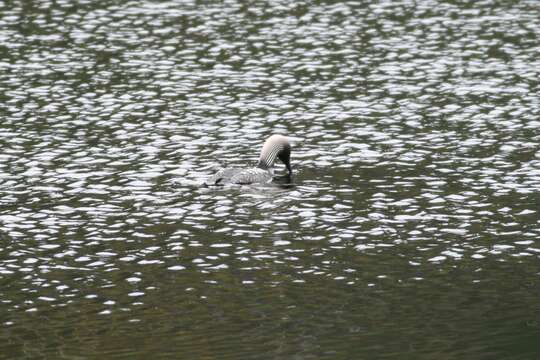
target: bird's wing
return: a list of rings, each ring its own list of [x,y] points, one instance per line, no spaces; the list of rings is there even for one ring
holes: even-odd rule
[[[272,175],[269,171],[258,168],[251,168],[243,170],[236,173],[231,177],[230,181],[231,183],[240,184],[264,183],[272,180]]]
[[[235,174],[240,171],[242,171],[240,169],[230,168],[222,168],[219,170],[213,175],[204,182],[205,185],[209,186],[222,185],[229,182],[230,178]]]

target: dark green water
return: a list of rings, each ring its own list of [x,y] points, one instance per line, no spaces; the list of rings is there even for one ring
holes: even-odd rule
[[[164,359],[540,359],[540,95],[540,1],[408,1],[351,2],[231,1],[52,1],[0,1],[0,359]],[[266,137],[274,133],[286,134],[293,142],[294,187],[248,186],[207,189],[199,185],[222,165],[252,166]]]

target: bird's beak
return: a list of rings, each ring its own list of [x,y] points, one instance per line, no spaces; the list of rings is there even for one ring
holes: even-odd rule
[[[292,168],[291,170],[290,160],[286,162],[285,165],[289,173],[289,176],[292,176]]]

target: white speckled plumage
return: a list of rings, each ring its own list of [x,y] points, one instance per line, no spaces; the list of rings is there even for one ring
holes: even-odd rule
[[[228,183],[235,184],[267,183],[272,181],[274,174],[273,166],[277,157],[285,164],[290,177],[292,173],[290,162],[290,145],[288,140],[285,136],[279,135],[271,135],[265,142],[262,148],[259,160],[257,167],[244,169],[234,168],[224,168],[220,170],[206,181],[204,185],[223,185]]]

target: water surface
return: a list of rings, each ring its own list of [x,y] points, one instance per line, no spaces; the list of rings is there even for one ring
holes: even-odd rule
[[[102,358],[335,359],[370,358],[421,359],[538,359],[540,331],[540,219],[540,98],[538,93],[540,66],[540,4],[536,1],[382,1],[378,2],[200,1],[46,1],[0,4],[0,250],[1,354],[6,358]],[[221,166],[252,166],[266,137],[274,133],[288,135],[293,143],[294,186],[237,186],[209,190],[199,185]]]

